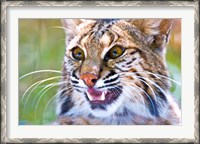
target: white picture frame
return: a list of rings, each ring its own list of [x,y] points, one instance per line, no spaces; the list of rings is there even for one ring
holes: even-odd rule
[[[18,143],[25,143],[29,142],[36,143],[65,142],[72,143],[72,142],[81,143],[86,143],[90,142],[95,143],[99,143],[112,142],[110,143],[123,142],[129,143],[162,142],[169,143],[190,142],[199,143],[199,124],[198,120],[199,112],[199,65],[198,61],[199,53],[199,30],[198,32],[199,24],[199,1],[179,1],[175,2],[171,1],[152,1],[148,2],[144,1],[123,1],[119,2],[115,1],[64,1],[60,2],[46,1],[3,1],[1,4],[2,17],[1,18],[1,58],[1,109],[1,143],[9,143],[13,142]],[[16,22],[16,19],[21,18],[33,18],[35,17],[34,13],[40,12],[43,7],[44,14],[36,16],[39,18],[48,18],[57,17],[57,13],[51,12],[55,9],[59,12],[58,8],[64,8],[77,9],[81,10],[87,7],[93,7],[93,11],[96,8],[102,9],[107,7],[108,8],[116,10],[115,8],[122,9],[131,8],[141,9],[156,8],[158,11],[165,8],[172,8],[178,12],[171,16],[167,17],[176,17],[180,9],[190,16],[192,12],[194,17],[190,17],[194,23],[193,27],[187,28],[192,31],[195,37],[191,36],[192,44],[194,44],[194,58],[192,60],[194,68],[188,76],[194,77],[194,81],[192,89],[194,89],[194,93],[191,97],[192,103],[191,108],[194,109],[187,114],[191,114],[191,120],[193,125],[188,126],[188,137],[186,132],[175,137],[162,134],[157,137],[148,130],[145,135],[140,135],[141,132],[136,130],[140,134],[131,135],[130,132],[135,129],[130,126],[117,127],[109,126],[111,127],[91,126],[75,126],[70,127],[66,126],[41,126],[43,127],[37,126],[23,127],[19,126],[16,120],[10,118],[11,114],[16,112],[9,106],[19,101],[11,102],[11,95],[17,93],[17,85],[15,90],[10,90],[12,86],[10,85],[18,74],[17,68],[15,70],[17,71],[10,71],[10,67],[17,67],[13,65],[12,60],[9,58],[14,55],[10,53],[12,46],[12,42],[16,42],[19,40],[10,37],[10,30],[17,35],[18,33],[17,28],[11,29],[11,22]],[[57,131],[64,132],[67,130],[65,129],[71,130],[72,135],[68,135],[69,133],[62,135],[53,137]],[[40,134],[46,130],[49,136],[44,137]],[[146,131],[150,126],[145,126],[139,130]],[[101,133],[92,135],[98,129]],[[47,11],[53,14],[48,16],[46,11]],[[20,9],[25,11],[26,13],[18,12],[21,10]],[[65,15],[58,17],[61,18],[67,17]],[[72,14],[69,18],[75,18]],[[93,15],[87,15],[88,19]],[[32,14],[28,14],[32,9]],[[76,133],[75,129],[80,131]],[[166,126],[163,130],[167,130]],[[96,14],[97,17],[101,14]],[[124,13],[122,11],[122,18]],[[16,52],[18,50],[16,45]],[[27,131],[32,132],[28,134]],[[116,134],[109,134],[113,132]],[[186,24],[183,20],[183,24]],[[161,126],[159,130],[162,130]],[[171,132],[173,134],[173,128]],[[108,135],[102,133],[108,133]],[[77,17],[81,15],[76,15]],[[150,136],[148,137],[148,132]],[[15,132],[12,130],[15,129]],[[55,16],[51,15],[55,14]]]

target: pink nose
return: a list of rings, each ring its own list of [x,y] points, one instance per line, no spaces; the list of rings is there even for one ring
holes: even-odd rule
[[[98,78],[98,76],[94,74],[90,73],[85,73],[81,75],[80,78],[81,79],[84,81],[87,86],[91,88],[92,87],[94,86]]]

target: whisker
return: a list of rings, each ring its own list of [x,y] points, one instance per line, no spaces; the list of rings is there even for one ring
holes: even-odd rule
[[[54,96],[52,97],[51,98],[46,105],[43,112],[43,121],[44,121],[45,117],[44,114],[47,108],[51,101],[52,101],[56,98]],[[58,93],[57,92],[57,94],[58,94]],[[44,122],[43,122],[43,123],[44,123]]]
[[[139,106],[140,103],[138,99],[135,99],[137,98],[133,96],[130,100],[134,100],[134,104],[136,107],[138,112],[140,110],[141,112],[141,110]],[[126,96],[127,94],[127,98],[128,97],[133,94],[129,89],[124,86],[124,91],[123,92]],[[145,110],[145,104],[143,108],[144,108],[144,112]],[[128,91],[127,92],[127,90],[128,90]],[[134,89],[134,91],[135,91],[135,90]],[[132,103],[132,102],[131,101],[131,103]]]
[[[71,31],[71,32],[75,33],[75,31],[67,28],[66,27],[58,26],[52,26],[49,28],[55,28],[62,29],[67,31]]]
[[[33,105],[35,102],[37,98],[45,89],[47,89],[45,92],[48,91],[48,89],[50,89],[52,85],[54,87],[54,86],[62,85],[62,84],[66,84],[66,82],[56,82],[56,83],[51,83],[51,84],[46,85],[42,90],[40,90],[40,92],[35,96],[34,100],[33,100],[32,107],[33,107]],[[41,95],[42,96],[44,93]],[[49,87],[50,87],[50,88]]]
[[[50,99],[46,105],[44,110],[43,113],[43,120],[44,122],[44,118],[45,114],[44,116],[46,110],[48,106],[51,102],[52,101],[55,103],[56,102],[57,103],[58,102],[57,99],[58,101],[57,96],[64,91],[66,91],[64,94],[64,95],[71,91],[73,91],[73,87],[70,87],[66,89],[63,89],[59,91]],[[52,108],[54,111],[55,109],[54,107],[54,110],[52,106]],[[52,102],[51,106],[53,104]],[[53,101],[53,100],[54,100],[55,101]],[[36,118],[36,115],[35,116]]]
[[[118,90],[123,90],[118,87],[115,88],[115,89],[118,93],[118,94],[122,93]]]
[[[148,81],[155,86],[166,96],[167,96],[167,93],[158,85],[149,79],[147,78],[141,77],[144,79]]]
[[[39,103],[45,93],[50,89],[56,86],[60,85],[59,82],[58,84],[54,84],[50,86],[47,87],[50,87],[46,89],[40,96],[37,103],[36,104],[35,113],[36,113]],[[63,84],[63,83],[62,82],[62,84]]]
[[[138,79],[139,80],[146,84],[150,89],[152,92],[156,101],[157,101],[156,95],[152,87],[145,81],[141,79],[141,78],[145,78],[143,77],[142,77]]]
[[[36,118],[36,114],[39,104],[39,103],[41,100],[44,94],[45,93],[50,89],[55,86],[60,85],[66,83],[67,85],[67,82],[62,82],[58,83],[49,87],[49,88],[44,91],[38,100],[36,104],[35,110],[34,114]]]
[[[146,105],[143,97],[142,94],[133,87],[130,87],[130,85],[127,85],[127,83],[124,83],[124,85],[128,86],[128,87],[133,89],[134,91],[138,93],[144,106],[144,111],[146,111],[145,106],[146,108]],[[128,89],[129,88],[123,87],[131,93],[132,96],[132,92]],[[135,99],[137,101],[136,104],[138,104],[138,101],[139,100]],[[132,83],[128,83],[130,84],[132,85]]]
[[[34,71],[26,74],[18,78],[21,79],[32,74],[44,72],[48,72],[57,73],[61,74],[63,72],[56,70],[36,70],[38,71]]]
[[[130,87],[130,85],[127,85],[125,82],[124,84],[130,88],[131,88],[140,95],[142,101],[145,105],[143,97],[140,92],[137,91],[134,87]],[[128,88],[124,87],[124,88],[130,92],[132,95],[132,93]],[[131,84],[131,83],[130,82],[130,84]]]
[[[175,80],[163,75],[157,74],[151,73],[153,72],[145,71],[138,71],[136,72],[122,72],[119,74],[125,74],[123,73],[127,74],[131,74],[142,73],[148,73],[155,76],[156,78],[160,79],[161,77],[169,80],[179,85],[181,85],[181,83]]]
[[[175,80],[170,78],[163,75],[157,74],[151,73],[153,72],[145,71],[148,73],[153,75],[158,78],[160,77],[165,78],[179,85],[181,85],[181,83]],[[142,73],[140,72],[135,72],[138,73]]]
[[[45,116],[46,115],[44,115],[46,110],[51,102],[56,99],[57,96],[64,91],[66,90],[64,89],[59,91],[55,94],[55,95],[51,97],[51,98],[47,103],[44,109],[43,114],[43,121]]]
[[[150,101],[151,104],[153,108],[154,114],[156,114],[156,109],[151,97],[141,88],[134,84],[133,85],[139,89],[143,92],[144,92],[144,93]]]
[[[58,79],[58,78],[61,78],[62,76],[55,76],[55,77],[51,77],[51,78],[43,79],[43,80],[41,80],[33,84],[30,87],[28,87],[28,89],[24,92],[23,96],[22,96],[21,103],[23,100],[27,92],[29,91],[31,88],[34,87],[33,90],[31,91],[31,93],[29,93],[29,95],[28,95],[27,100],[29,98],[30,95],[33,92],[34,89],[36,89],[38,85],[40,85],[42,83],[50,80],[53,80],[53,79]],[[36,85],[36,86],[35,85]],[[35,87],[34,86],[35,86]]]
[[[128,97],[133,94],[128,88],[124,87],[125,90],[122,92],[125,93]],[[138,103],[140,102],[133,96],[132,98],[134,99],[135,103],[136,104],[138,109],[139,109]]]
[[[120,88],[116,87],[114,89],[110,89],[113,93],[119,95],[120,93],[118,89]],[[115,92],[115,90],[116,90],[116,91]]]

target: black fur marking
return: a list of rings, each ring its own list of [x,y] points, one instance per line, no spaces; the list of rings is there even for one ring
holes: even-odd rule
[[[149,105],[150,113],[155,116],[158,117],[159,115],[158,109],[155,101],[150,95],[149,97],[147,97],[149,101]],[[149,98],[150,97],[152,98]]]
[[[129,65],[130,64],[138,58],[133,58],[132,61],[127,62],[126,65]]]
[[[106,110],[106,105],[100,104],[91,104],[91,109],[101,109]],[[90,101],[86,93],[84,93],[87,100]]]
[[[106,110],[106,106],[104,105],[96,104],[92,104],[91,107],[91,109],[99,109]]]
[[[118,76],[114,78],[109,80],[105,80],[104,82],[105,84],[108,83],[116,81],[119,77],[119,74]]]
[[[102,69],[104,68],[100,67],[100,73],[104,70]]]
[[[120,68],[116,66],[115,65],[115,69],[116,69],[122,72],[129,72],[131,70],[123,70]]]
[[[112,70],[113,71],[109,71],[111,72],[104,78],[102,79],[104,80],[110,77],[111,76],[112,76],[116,74],[116,72]]]
[[[158,117],[159,115],[157,107],[156,102],[152,97],[153,96],[148,95],[148,97],[146,94],[147,99],[149,102],[150,113],[155,116]],[[140,81],[144,84],[145,88],[145,90],[143,91],[147,92],[147,90],[149,87],[145,82],[147,81],[142,78],[138,78],[143,81]]]
[[[128,65],[132,63],[134,61],[130,61],[125,64]]]
[[[96,29],[96,32],[94,32],[96,38],[100,38],[107,30],[107,28],[108,28],[118,20],[116,19],[98,19],[96,25],[95,23],[95,28],[93,29]]]
[[[105,85],[97,88],[103,88],[113,86],[115,86],[121,82],[117,82],[115,83],[111,83],[113,84]]]
[[[158,94],[160,98],[164,100],[166,103],[167,101],[167,99],[164,93],[158,89],[157,89],[156,93]]]
[[[77,84],[80,82],[72,80],[71,81],[72,83]]]
[[[126,108],[124,108],[122,113],[116,113],[115,115],[119,117],[124,117],[128,115],[128,112]]]
[[[116,101],[119,96],[121,95],[122,91],[122,86],[119,86],[114,88],[108,89],[116,94],[114,96],[113,98],[113,101]],[[108,104],[111,104],[113,102],[108,102]]]
[[[65,96],[67,91],[65,90],[62,91],[60,96],[63,97]]]
[[[88,117],[92,118],[96,118],[91,114],[89,114]]]
[[[61,111],[60,115],[62,115],[68,112],[74,105],[74,104],[71,100],[71,98],[72,97],[68,96],[65,101],[62,105],[61,107]]]
[[[136,60],[138,58],[134,58],[133,57],[132,62]]]
[[[126,59],[121,59],[117,61],[116,60],[116,64],[121,63],[126,61]]]
[[[71,85],[78,88],[85,88],[83,87],[76,85]]]
[[[78,89],[74,89],[80,93],[82,93],[82,91]]]
[[[72,76],[76,79],[78,80],[79,79],[75,74],[75,69],[72,73]]]
[[[113,24],[115,22],[119,20],[120,19],[100,19],[96,21],[101,22]]]
[[[131,64],[130,66],[126,67],[128,68],[132,68]]]
[[[130,55],[133,55],[139,51],[137,50],[132,52],[131,51]]]

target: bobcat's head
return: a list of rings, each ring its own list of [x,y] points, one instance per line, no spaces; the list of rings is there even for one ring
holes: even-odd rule
[[[134,114],[154,116],[162,115],[158,110],[162,108],[162,104],[167,100],[166,96],[168,92],[169,86],[167,79],[160,79],[159,75],[166,78],[168,75],[165,62],[165,48],[169,38],[170,29],[173,21],[169,19],[96,19],[91,20],[71,19],[63,19],[62,21],[66,34],[66,51],[64,59],[63,72],[63,76],[62,81],[66,83],[60,88],[61,94],[58,101],[58,111],[59,115],[77,115],[83,113],[97,117],[106,117],[115,114],[117,115],[124,114],[129,110]]]

